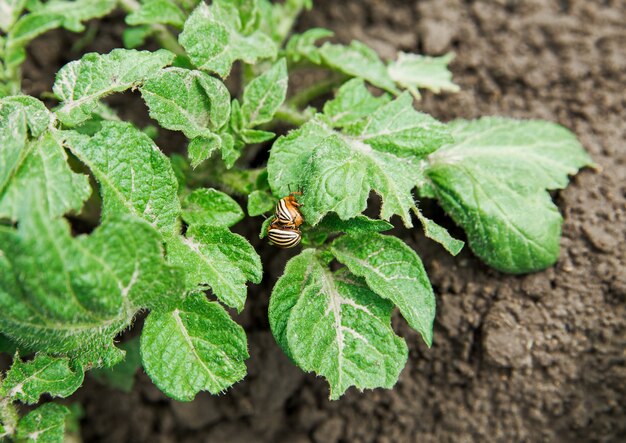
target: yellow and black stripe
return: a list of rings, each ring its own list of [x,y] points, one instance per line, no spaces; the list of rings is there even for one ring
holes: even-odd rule
[[[301,232],[297,229],[291,228],[275,227],[271,227],[268,231],[268,236],[271,242],[277,246],[284,248],[290,248],[295,246],[300,243],[301,239]]]
[[[282,224],[290,225],[294,223],[296,217],[291,212],[288,205],[285,200],[286,199],[281,199],[276,206],[276,210],[275,214],[278,221]]]

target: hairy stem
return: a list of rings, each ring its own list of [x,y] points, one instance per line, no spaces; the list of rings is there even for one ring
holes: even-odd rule
[[[348,76],[341,74],[334,74],[329,78],[299,91],[286,101],[287,106],[294,108],[301,108],[307,105],[314,99],[332,91],[335,88],[344,83]]]

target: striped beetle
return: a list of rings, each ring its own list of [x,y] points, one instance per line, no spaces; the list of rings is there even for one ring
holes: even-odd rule
[[[276,221],[271,223],[267,234],[270,240],[275,245],[284,248],[290,248],[295,246],[301,242],[301,234],[300,230],[294,227],[285,226]]]
[[[295,195],[302,195],[302,192],[291,192],[289,195],[283,198],[277,203],[275,211],[275,216],[279,224],[285,227],[294,228],[298,228],[304,221],[299,208],[302,205],[296,201]]]

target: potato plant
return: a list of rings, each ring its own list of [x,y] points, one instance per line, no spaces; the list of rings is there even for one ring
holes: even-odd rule
[[[557,261],[562,218],[548,191],[565,188],[569,176],[592,161],[571,132],[555,123],[494,117],[443,123],[418,110],[420,91],[457,92],[448,67],[452,54],[436,57],[399,53],[396,60],[383,60],[370,48],[355,40],[348,45],[333,43],[331,31],[313,28],[301,34],[291,31],[299,13],[312,6],[308,0],[215,0],[209,4],[192,0],[50,0],[0,0],[0,351],[11,353],[12,365],[0,378],[0,437],[21,441],[59,441],[77,422],[69,407],[49,401],[23,414],[18,404],[37,405],[43,396],[66,398],[80,387],[87,371],[125,389],[139,363],[158,388],[174,399],[190,402],[200,390],[218,394],[245,377],[248,354],[245,330],[231,318],[231,310],[244,310],[248,282],[259,283],[264,275],[261,259],[247,239],[229,230],[246,216],[236,200],[247,197],[247,216],[268,215],[259,235],[266,237],[277,201],[297,189],[303,217],[301,251],[288,262],[271,295],[268,316],[277,343],[296,366],[326,378],[333,400],[350,388],[392,388],[409,356],[405,340],[390,327],[394,308],[428,345],[432,345],[436,298],[418,254],[400,239],[387,233],[394,215],[407,229],[419,225],[426,236],[456,255],[464,244],[419,211],[418,198],[434,199],[466,233],[469,246],[482,261],[505,273],[525,273],[544,269]],[[106,54],[88,53],[58,70],[52,93],[56,101],[52,107],[20,91],[21,68],[29,41],[54,27],[82,33],[86,21],[105,16],[118,7],[127,12],[123,47]],[[104,98],[127,90],[138,90],[152,118],[162,127],[185,135],[187,155],[165,154],[150,136],[155,131],[121,120]],[[322,70],[327,77],[300,90],[288,91],[289,79],[305,69]],[[140,314],[146,316],[138,343],[117,341]],[[249,151],[269,148],[267,167],[250,168]],[[381,198],[378,218],[363,215],[372,192]],[[76,234],[76,222],[93,221],[86,233]],[[233,73],[240,85],[229,90],[223,81]],[[148,42],[163,47],[153,51],[134,49]]]

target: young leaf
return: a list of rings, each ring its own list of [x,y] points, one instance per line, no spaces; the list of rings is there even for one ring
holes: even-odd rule
[[[440,203],[456,222],[466,230],[470,247],[483,260],[492,267],[505,272],[520,273],[536,271],[552,265],[558,258],[560,233],[562,218],[545,189],[562,189],[568,184],[568,176],[576,173],[580,168],[593,162],[572,133],[557,124],[538,121],[519,121],[502,118],[483,118],[476,121],[457,121],[450,124],[455,141],[429,156],[426,174]]]
[[[0,0],[0,29],[6,34],[21,14],[27,0]]]
[[[390,62],[387,69],[390,76],[399,86],[408,90],[417,100],[421,97],[418,88],[422,88],[430,90],[435,93],[439,93],[443,91],[452,92],[458,92],[460,87],[452,82],[452,73],[448,70],[447,66],[454,57],[454,53],[449,53],[443,56],[437,57],[432,57],[400,52],[397,61]]]
[[[393,225],[383,220],[372,219],[362,215],[359,215],[353,218],[345,220],[340,219],[337,214],[330,212],[317,224],[316,229],[325,230],[331,232],[359,233],[362,232],[380,232],[389,230],[393,228]]]
[[[142,96],[149,108],[150,116],[159,122],[162,127],[173,130],[180,130],[190,139],[197,137],[212,137],[212,132],[222,127],[229,120],[230,106],[230,95],[224,84],[219,80],[201,71],[176,68],[167,68],[150,77],[140,89]]]
[[[25,95],[17,95],[3,98],[0,102],[0,106],[4,107],[6,104],[15,105],[22,108],[26,117],[28,127],[33,138],[34,137],[39,137],[44,131],[50,127],[54,120],[54,117],[41,101],[33,97]]]
[[[330,399],[337,399],[352,385],[360,389],[393,386],[406,362],[408,352],[405,342],[393,332],[390,324],[391,320],[392,304],[373,293],[360,280],[346,272],[331,273],[313,249],[308,249],[288,262],[284,274],[278,281],[272,293],[269,310],[270,325],[277,341],[288,356],[305,371],[313,371],[326,378],[330,385]]]
[[[247,210],[249,216],[256,216],[264,214],[273,210],[277,202],[277,200],[266,191],[255,190],[248,195]]]
[[[97,105],[99,99],[114,92],[120,92],[139,85],[147,78],[172,62],[175,55],[165,50],[159,50],[155,52],[130,50],[126,49],[115,49],[108,54],[103,55],[95,53],[86,54],[79,60],[70,62],[58,71],[53,89],[61,104],[56,113],[61,122],[69,126],[74,126],[88,119]]]
[[[124,360],[112,367],[106,368],[98,368],[89,372],[90,376],[103,383],[127,393],[131,393],[134,382],[135,375],[139,367],[141,367],[141,359],[139,347],[140,345],[138,336],[119,345],[119,348],[125,351],[125,355]]]
[[[398,308],[411,327],[421,334],[426,344],[430,347],[432,343],[433,325],[435,314],[435,299],[433,290],[422,263],[416,253],[397,237],[387,236],[375,233],[363,233],[343,236],[335,240],[332,244],[331,251],[340,262],[346,265],[353,274],[364,277],[369,287],[380,296],[393,302]]]
[[[166,24],[171,25],[177,28],[182,28],[186,18],[185,14],[173,0],[146,0],[141,3],[139,9],[130,14],[126,18],[126,23],[133,26],[137,25],[152,24]]]
[[[228,150],[223,148],[223,138],[216,134],[208,134],[205,136],[197,137],[191,140],[188,146],[188,153],[192,168],[194,168],[207,159],[217,150],[222,149],[222,155]]]
[[[219,304],[208,302],[203,294],[193,294],[188,296],[180,307],[167,312],[155,311],[151,312],[146,321],[141,335],[141,353],[143,365],[146,372],[157,386],[170,397],[182,401],[191,401],[200,390],[207,390],[214,394],[221,392],[244,377],[246,373],[245,359],[249,358],[245,331],[231,319],[227,313]]]
[[[322,61],[319,49],[315,44],[318,40],[325,38],[331,37],[335,34],[328,29],[320,28],[312,28],[300,34],[294,34],[289,40],[285,48],[286,54],[289,59],[295,63],[297,63],[303,59],[307,59],[318,65],[322,63]]]
[[[277,47],[270,37],[258,30],[246,36],[243,32],[240,16],[234,5],[223,1],[214,1],[210,7],[202,1],[189,17],[185,23],[183,31],[179,37],[179,41],[185,49],[193,63],[200,69],[217,73],[222,79],[229,75],[232,65],[237,60],[242,60],[248,63],[256,63],[259,59],[268,58],[272,59],[276,57]]]
[[[54,28],[62,27],[73,32],[81,32],[85,29],[81,22],[94,18],[102,17],[112,11],[116,5],[116,0],[78,0],[74,1],[59,0],[42,3],[35,3],[37,8],[31,8],[32,12],[23,16],[11,27],[7,40],[7,60],[11,60],[9,64],[16,64],[23,60],[25,46],[36,37]]]
[[[53,403],[45,403],[21,418],[18,424],[16,433],[17,441],[55,443],[60,443],[64,442],[65,424],[66,416],[70,415],[70,410],[65,406]]]
[[[421,223],[426,237],[431,239],[439,243],[451,254],[455,256],[461,251],[464,245],[463,241],[453,238],[446,229],[426,217],[415,206],[414,211]]]
[[[244,126],[250,128],[270,121],[280,106],[284,101],[287,93],[288,79],[286,63],[285,59],[282,59],[277,62],[267,71],[250,82],[244,90],[243,97],[243,103],[241,109]]]
[[[349,81],[342,86],[338,91],[336,97],[325,104],[323,109],[324,113],[330,120],[334,127],[345,127],[355,123],[371,114],[378,109],[386,104],[390,101],[389,96],[385,94],[375,98],[367,89],[363,80],[358,78]]]
[[[411,227],[410,209],[414,206],[412,190],[418,182],[423,181],[423,167],[420,163],[420,158],[452,140],[446,127],[429,116],[414,111],[410,94],[406,93],[397,99],[380,108],[371,115],[348,128],[349,136],[333,130],[319,117],[286,136],[279,138],[273,146],[268,163],[269,180],[275,195],[287,195],[289,185],[305,189],[302,211],[308,223],[314,226],[328,212],[334,211],[344,220],[354,217],[365,210],[371,189],[377,192],[383,199],[381,218],[388,220],[394,214],[400,215],[406,226]]]
[[[106,121],[102,123],[102,129],[91,138],[83,136],[71,131],[66,131],[61,134],[71,151],[85,164],[89,167],[100,185],[100,190],[103,201],[103,218],[119,214],[132,214],[148,221],[160,231],[166,233],[172,233],[178,229],[178,217],[180,213],[180,204],[177,194],[177,181],[168,158],[163,154],[149,137],[129,123]]]
[[[67,157],[65,151],[51,135],[47,134],[39,140],[30,142],[18,153],[19,158],[15,159],[12,143],[8,145],[7,154],[17,161],[8,170],[11,175],[3,185],[0,181],[0,217],[6,217],[13,220],[18,220],[18,214],[23,201],[33,194],[41,198],[40,203],[50,217],[54,217],[62,215],[69,211],[79,211],[91,192],[87,176],[74,173],[67,164]]]
[[[333,69],[351,76],[361,78],[367,81],[373,85],[396,95],[400,93],[393,80],[389,75],[386,67],[375,51],[364,44],[353,40],[349,46],[334,44],[328,42],[323,45],[319,50],[323,63]]]
[[[244,217],[244,213],[236,201],[228,195],[215,189],[207,188],[200,188],[195,190],[184,199],[182,218],[187,224],[194,225],[205,224],[213,226],[229,227],[241,221]]]
[[[179,297],[180,272],[164,263],[160,236],[148,223],[132,217],[109,218],[89,236],[71,237],[69,225],[62,219],[47,219],[36,204],[26,201],[25,206],[30,216],[20,218],[18,229],[0,228],[0,309],[0,331],[26,344],[34,350],[54,354],[90,352],[92,363],[104,355],[110,355],[113,336],[129,324],[138,309],[157,305],[168,299]]]
[[[171,263],[185,269],[187,286],[191,290],[199,285],[210,286],[215,294],[223,303],[240,311],[243,309],[247,291],[246,284],[248,280],[258,284],[262,277],[262,266],[259,257],[254,249],[246,239],[224,228],[206,225],[193,225],[187,230],[186,238],[179,236],[173,237],[167,241],[167,254]]]
[[[42,354],[38,354],[34,359],[24,363],[17,355],[12,364],[0,388],[0,393],[13,401],[17,400],[29,404],[37,403],[41,395],[46,393],[54,397],[68,397],[80,387],[84,378],[84,373],[82,369],[65,357],[53,357]]]

